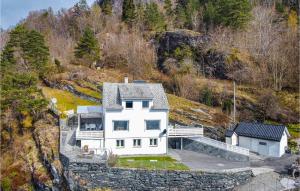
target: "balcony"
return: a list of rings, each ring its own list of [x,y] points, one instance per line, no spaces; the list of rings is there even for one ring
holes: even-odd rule
[[[175,125],[175,127],[171,126],[169,126],[168,131],[168,137],[173,138],[179,137],[177,138],[184,137],[198,137],[203,136],[203,127],[197,127],[187,126],[183,126]]]
[[[82,131],[77,129],[76,132],[76,140],[87,139],[103,139],[104,135],[104,134],[103,130],[96,131],[92,130],[94,131],[90,130],[92,131]]]

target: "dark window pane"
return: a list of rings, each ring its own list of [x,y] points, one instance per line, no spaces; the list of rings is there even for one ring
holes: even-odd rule
[[[142,107],[145,108],[149,108],[149,101],[142,101]]]
[[[160,120],[146,120],[146,129],[149,130],[159,130],[160,128]]]
[[[133,108],[133,102],[131,101],[126,101],[126,108]]]
[[[128,121],[113,121],[114,129],[115,130],[128,130]]]

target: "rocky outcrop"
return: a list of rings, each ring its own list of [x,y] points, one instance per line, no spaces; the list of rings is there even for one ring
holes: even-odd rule
[[[211,37],[197,32],[186,30],[177,30],[175,31],[168,31],[160,34],[156,36],[155,41],[156,46],[158,51],[157,52],[158,59],[157,64],[158,68],[165,73],[169,73],[171,68],[178,68],[184,60],[183,58],[187,57],[193,60],[194,66],[197,72],[209,77],[213,77],[221,79],[230,79],[234,77],[229,72],[235,69],[243,70],[244,66],[238,61],[234,61],[228,68],[227,59],[228,54],[216,50],[210,49]]]

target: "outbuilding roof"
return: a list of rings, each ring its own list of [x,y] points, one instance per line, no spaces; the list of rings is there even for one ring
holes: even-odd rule
[[[251,123],[239,122],[241,123],[237,124],[234,130],[234,131],[238,136],[242,136],[255,138],[268,140],[279,141],[280,141],[282,137],[284,132],[286,132],[288,136],[290,136],[288,131],[286,127],[283,125],[276,125],[257,123]]]
[[[122,98],[124,100],[129,100],[140,99],[153,100],[153,107],[150,109],[169,109],[168,102],[166,95],[162,86],[162,84],[156,83],[104,83],[103,86],[103,106],[105,109],[109,109],[116,110],[123,109],[121,102]]]
[[[77,113],[80,114],[84,114],[99,113],[103,113],[103,109],[102,106],[77,106]]]

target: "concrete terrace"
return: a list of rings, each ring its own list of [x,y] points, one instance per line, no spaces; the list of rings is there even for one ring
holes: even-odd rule
[[[101,163],[105,162],[106,158],[106,155],[87,154],[82,151],[80,147],[76,145],[76,141],[75,137],[76,133],[76,127],[68,126],[66,125],[64,121],[61,121],[60,128],[60,153],[69,159],[70,162],[95,163]]]

